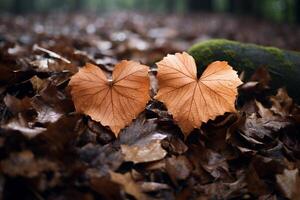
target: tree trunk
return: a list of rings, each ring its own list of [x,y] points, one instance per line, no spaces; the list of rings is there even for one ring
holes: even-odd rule
[[[257,67],[266,67],[270,73],[272,80],[271,87],[276,88],[285,86],[292,97],[299,102],[300,102],[300,53],[298,52],[282,50],[274,47],[268,47],[251,44],[247,44],[226,40],[218,39],[216,40],[211,40],[198,44],[197,44],[190,48],[189,53],[195,58],[198,67],[198,71],[202,71],[209,63],[218,60],[228,61],[231,66],[239,72],[245,71],[246,78],[252,75]]]

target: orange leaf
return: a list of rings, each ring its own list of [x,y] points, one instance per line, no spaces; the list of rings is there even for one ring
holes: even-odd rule
[[[112,75],[112,80],[108,80],[102,70],[96,66],[91,64],[86,64],[86,66],[80,69],[78,73],[73,76],[69,84],[71,88],[71,92],[76,110],[79,112],[89,115],[93,120],[101,122],[102,125],[109,126],[116,136],[118,135],[119,131],[131,122],[145,107],[150,98],[149,93],[149,88],[150,86],[148,74],[148,67],[132,61],[126,61],[124,60],[117,64]]]
[[[197,77],[197,69],[193,57],[184,52],[182,54],[178,53],[166,56],[163,60],[157,63],[158,67],[158,79],[159,91],[155,98],[165,104],[175,120],[186,135],[191,132],[195,128],[199,128],[203,122],[206,122],[210,119],[215,119],[216,116],[224,114],[226,112],[234,112],[235,110],[234,104],[236,99],[237,91],[237,87],[242,83],[238,77],[237,74],[227,62],[216,61],[210,64],[199,79]]]

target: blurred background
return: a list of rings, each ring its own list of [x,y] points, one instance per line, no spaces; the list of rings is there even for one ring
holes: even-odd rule
[[[209,39],[220,38],[277,47],[285,49],[300,51],[300,0],[0,0],[0,51],[32,61],[36,59],[33,55],[37,45],[60,54],[78,65],[82,65],[86,62],[90,62],[105,66],[113,66],[119,59],[133,59],[151,65],[169,53],[187,51],[192,45]],[[2,58],[7,58],[5,53]]]
[[[241,15],[247,15],[259,18],[267,19],[275,22],[294,23],[300,23],[300,0],[0,0],[0,11],[3,12],[20,14],[38,12],[72,12],[76,11],[103,12],[116,11],[120,10],[125,11],[136,11],[164,13],[186,13],[203,11],[210,12],[218,12],[231,13]]]

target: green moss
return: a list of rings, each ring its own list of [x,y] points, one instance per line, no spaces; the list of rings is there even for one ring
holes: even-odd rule
[[[236,55],[236,53],[232,50],[226,50],[222,51],[224,52],[226,56],[230,58],[234,58]]]
[[[191,47],[188,52],[194,57],[197,62],[201,64],[203,63],[208,64],[207,61],[213,61],[217,53],[221,58],[230,62],[234,59],[240,60],[244,64],[252,68],[256,68],[253,65],[253,61],[247,58],[245,60],[237,54],[246,51],[258,51],[274,56],[273,62],[277,62],[283,64],[281,65],[289,68],[293,67],[293,63],[286,59],[284,51],[278,48],[272,47],[267,47],[254,44],[246,44],[234,41],[227,40],[223,39],[214,39],[210,40],[196,44]],[[238,50],[239,52],[234,51]]]
[[[277,59],[278,62],[284,62],[285,58],[284,59],[284,55],[282,51],[282,50],[279,49],[274,47],[261,47],[266,51],[273,55],[275,59]]]
[[[214,56],[212,49],[209,47],[205,47],[201,48],[201,51],[196,51],[192,54],[194,54],[193,57],[197,60],[211,60]]]
[[[199,43],[192,46],[189,50],[190,53],[195,52],[201,49],[210,48],[210,49],[213,48],[213,49],[215,48],[219,48],[221,46],[229,44],[238,44],[238,42],[226,40],[224,39],[212,39],[214,40],[209,40],[202,42]]]
[[[237,67],[242,69],[243,68],[248,68],[254,71],[256,67],[253,62],[249,59],[248,58],[244,58],[243,60],[242,58],[242,61],[239,67],[238,65]]]
[[[285,55],[283,51],[277,48],[273,47],[265,47],[265,50],[269,52],[270,54],[274,55],[274,56],[277,60],[279,62],[283,64],[281,65],[285,67],[289,69],[288,70],[292,68],[293,67],[293,63],[289,61],[289,60],[285,58]]]
[[[266,47],[254,44],[246,44],[234,41],[232,41],[224,39],[212,39],[214,40],[209,40],[193,45],[188,51],[189,53],[194,54],[201,55],[197,52],[205,52],[209,51],[211,52],[214,50],[223,50],[225,54],[226,54],[230,57],[234,57],[236,53],[232,50],[228,49],[226,49],[226,47],[230,47],[237,46],[244,49],[258,49],[269,52],[270,53],[276,56],[281,59],[285,58],[284,57],[283,51],[279,49],[274,47]]]
[[[248,44],[222,39],[214,39],[193,45],[188,51],[194,58],[198,67],[198,73],[203,70],[204,67],[216,60],[221,60],[228,61],[230,65],[234,67],[234,69],[240,72],[245,70],[246,78],[252,75],[257,67],[267,67],[272,77],[272,87],[274,88],[286,86],[290,94],[296,98],[300,99],[299,87],[300,83],[300,53],[291,51],[282,50],[278,48],[262,46],[254,44]]]
[[[283,59],[284,57],[282,50],[279,49],[274,47],[262,47],[260,48],[264,48],[264,49],[272,54],[277,57]]]

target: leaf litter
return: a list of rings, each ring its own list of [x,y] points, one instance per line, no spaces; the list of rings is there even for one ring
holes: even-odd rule
[[[101,20],[93,24],[97,34],[85,33],[78,24],[69,28],[66,35],[59,29],[47,28],[39,24],[39,19],[19,21],[16,17],[8,20],[5,16],[0,20],[5,24],[10,24],[9,32],[5,27],[0,29],[2,36],[0,42],[0,88],[1,96],[0,107],[1,121],[0,136],[1,168],[0,183],[1,199],[8,199],[165,199],[299,199],[299,161],[300,157],[299,116],[300,111],[299,107],[283,88],[269,88],[270,78],[266,70],[260,69],[239,88],[239,94],[236,107],[237,113],[221,116],[202,124],[201,129],[194,129],[188,136],[184,135],[163,104],[154,99],[150,100],[144,110],[117,135],[108,128],[87,116],[76,113],[68,86],[71,77],[87,63],[98,65],[105,75],[111,74],[116,64],[123,59],[133,59],[154,68],[153,64],[169,53],[181,52],[187,49],[197,38],[196,33],[203,34],[203,30],[192,24],[192,20],[182,23],[181,19],[169,18],[163,19],[152,16],[153,21],[142,25],[125,21],[138,16],[147,18],[138,14],[126,18],[120,13],[118,24],[127,24],[127,30],[118,30]],[[253,38],[247,28],[241,28],[241,33],[236,33],[235,37],[256,42],[275,41],[261,36]],[[157,82],[151,81],[152,98],[157,90]],[[193,28],[177,30],[175,24],[183,24]],[[296,47],[296,42],[290,37],[286,44]],[[85,16],[77,15],[74,19],[84,22]],[[161,29],[161,23],[171,23],[176,23]],[[266,24],[266,32],[274,32],[273,28]],[[117,18],[106,16],[106,21],[113,21]],[[155,70],[152,70],[151,80],[155,79]],[[212,25],[204,26],[201,21],[200,26],[213,29]],[[232,25],[240,27],[241,23],[237,22]],[[225,29],[222,34],[227,34]]]

